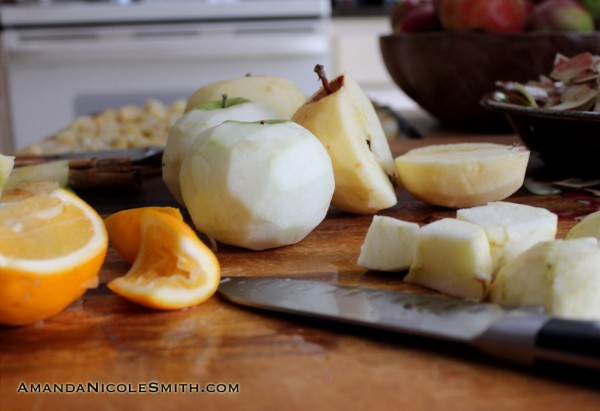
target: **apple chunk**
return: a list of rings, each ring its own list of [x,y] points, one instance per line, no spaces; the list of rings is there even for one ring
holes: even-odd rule
[[[482,300],[486,294],[488,286],[492,278],[492,261],[489,243],[483,228],[475,224],[451,218],[444,218],[422,227],[411,267],[404,281],[424,286],[454,296],[477,301]]]
[[[397,272],[407,270],[412,263],[415,249],[420,231],[420,226],[414,222],[409,222],[386,216],[374,216],[368,230],[361,248],[358,260],[358,264],[372,270],[388,271]]]
[[[6,155],[0,154],[0,195],[1,195],[7,181],[12,170],[13,170],[15,157]]]
[[[8,190],[15,188],[25,183],[49,181],[56,181],[60,187],[64,187],[68,186],[70,169],[68,160],[56,160],[43,163],[33,164],[25,166],[13,168],[5,184],[5,189]]]
[[[593,237],[600,241],[600,210],[599,210],[588,215],[574,226],[570,229],[566,236],[567,239],[571,239],[585,237]]]
[[[407,191],[417,198],[429,204],[453,208],[471,207],[505,199],[522,187],[529,158],[529,151],[523,147],[488,143],[457,143],[451,144],[432,145],[411,150],[394,159],[401,183]]]
[[[322,142],[330,156],[334,169],[336,186],[332,204],[339,209],[358,214],[370,214],[394,206],[397,201],[395,190],[396,172],[389,144],[380,121],[371,101],[356,82],[346,73],[342,74],[329,83],[323,72],[322,67],[318,65],[315,69],[323,83],[322,87],[308,99],[306,103],[293,115],[292,120],[307,128]]]
[[[490,288],[490,300],[495,303],[513,306],[543,306],[549,314],[565,318],[595,320],[600,319],[600,248],[596,239],[590,237],[568,240],[557,240],[540,242],[509,262],[499,271]]]
[[[325,217],[329,207],[335,185],[331,162],[324,147],[314,135],[299,125],[288,120],[251,122],[228,121],[206,130],[199,135],[181,164],[180,180],[183,199],[196,229],[223,243],[255,250],[262,250],[297,243],[307,236]]]
[[[483,227],[490,243],[493,265],[493,273],[507,262],[537,243],[555,239],[558,219],[557,215],[543,208],[507,202],[493,202],[486,205],[457,210],[457,219],[473,223]]]

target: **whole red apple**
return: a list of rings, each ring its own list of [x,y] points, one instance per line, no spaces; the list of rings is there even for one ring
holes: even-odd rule
[[[536,5],[529,15],[527,23],[528,30],[535,31],[565,31],[588,32],[594,31],[594,22],[592,16],[588,10],[575,0],[547,0],[537,5]]]
[[[525,0],[440,0],[438,6],[439,16],[443,29],[459,31],[478,30],[490,32],[519,32],[525,30],[526,18],[526,7]]]
[[[441,30],[441,26],[437,14],[434,9],[433,4],[431,0],[404,0],[396,3],[391,12],[391,22],[393,31],[397,33],[404,32],[435,31]]]

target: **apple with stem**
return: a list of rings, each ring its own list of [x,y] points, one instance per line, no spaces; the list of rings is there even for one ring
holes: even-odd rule
[[[290,119],[293,114],[306,101],[306,95],[294,81],[283,77],[268,75],[251,75],[249,74],[243,77],[219,81],[207,84],[196,90],[188,100],[185,112],[189,111],[202,104],[217,100],[224,94],[231,96],[242,97],[257,103],[263,104],[277,112],[277,118],[284,119]]]
[[[303,240],[325,217],[329,208],[335,185],[331,161],[324,147],[312,133],[298,124],[288,120],[245,122],[229,120],[201,132],[186,155],[181,166],[180,179],[184,202],[196,228],[213,239],[223,243],[254,250],[261,250],[293,244]]]
[[[440,0],[436,6],[442,26],[445,30],[465,31],[479,30],[489,32],[520,32],[524,30],[526,22],[527,10],[525,0]]]
[[[275,111],[263,105],[240,97],[230,98],[224,93],[222,99],[205,103],[186,113],[175,122],[171,128],[166,142],[162,159],[162,177],[165,184],[179,204],[184,204],[180,186],[180,170],[183,159],[200,132],[206,129],[219,124],[227,120],[252,121],[276,119],[278,115]]]
[[[359,214],[370,214],[394,206],[397,201],[395,189],[397,178],[394,162],[386,135],[372,103],[356,81],[345,72],[329,82],[322,65],[316,65],[315,70],[323,84],[293,116],[292,120],[311,131],[322,143],[327,150],[332,162],[336,185],[332,203],[338,209]]]

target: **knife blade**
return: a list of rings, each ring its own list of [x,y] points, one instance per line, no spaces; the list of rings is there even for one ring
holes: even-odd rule
[[[349,324],[429,338],[444,340],[470,345],[491,356],[530,366],[542,361],[600,370],[600,321],[567,320],[551,317],[536,307],[511,308],[488,303],[475,303],[450,298],[419,295],[394,291],[347,286],[324,282],[282,278],[226,278],[221,281],[218,292],[221,296],[233,303],[254,308],[341,322]]]
[[[56,154],[29,155],[31,154],[17,155],[15,160],[16,164],[20,164],[24,165],[39,162],[62,160],[89,160],[94,159],[98,160],[105,159],[117,159],[126,158],[133,164],[139,165],[143,164],[160,162],[164,151],[164,147],[158,146],[149,146],[145,147],[137,147],[124,149],[91,151]]]

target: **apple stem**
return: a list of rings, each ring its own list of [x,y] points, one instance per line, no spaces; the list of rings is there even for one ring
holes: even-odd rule
[[[327,94],[331,94],[334,92],[333,91],[325,73],[324,67],[322,65],[318,64],[317,64],[314,69],[323,85],[323,87]]]
[[[226,106],[228,95],[225,93],[224,93],[220,96],[222,96],[222,108],[226,108]]]

